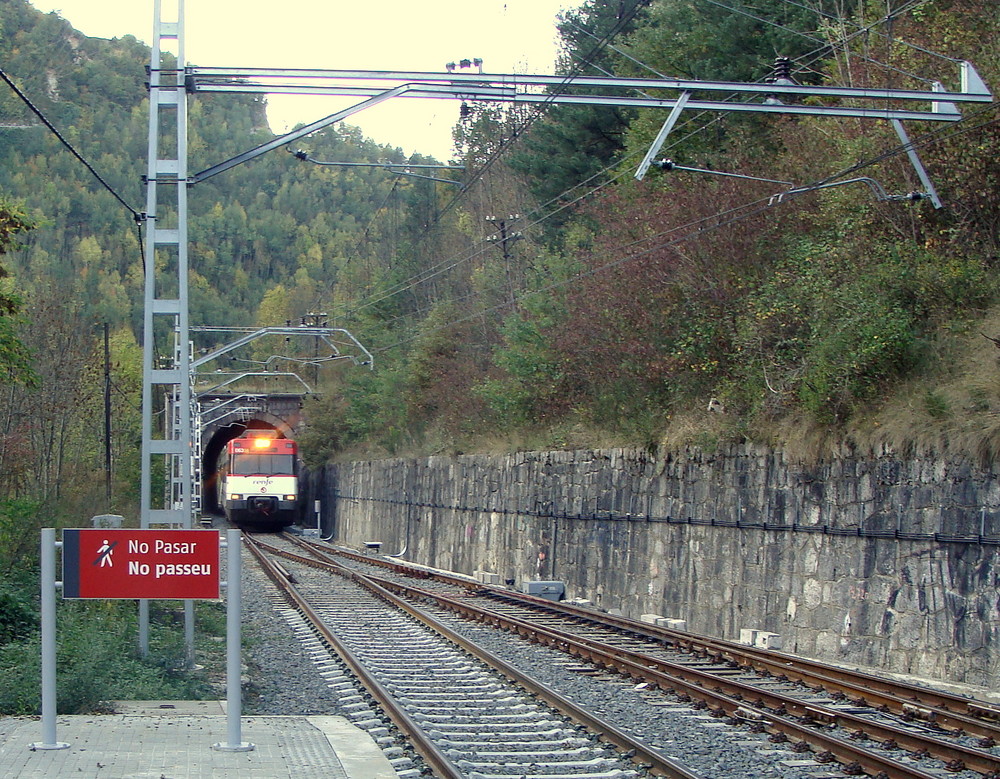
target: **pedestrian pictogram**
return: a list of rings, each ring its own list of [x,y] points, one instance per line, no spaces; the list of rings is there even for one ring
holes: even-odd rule
[[[98,557],[95,559],[93,564],[102,567],[113,567],[112,553],[118,542],[110,543],[106,538],[98,551]]]

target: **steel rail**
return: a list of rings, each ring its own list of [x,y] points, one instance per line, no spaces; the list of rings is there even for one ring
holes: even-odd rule
[[[839,692],[877,708],[883,706],[899,716],[914,716],[939,726],[963,731],[968,734],[1000,741],[1000,706],[940,690],[919,686],[903,681],[887,679],[857,670],[842,668],[808,658],[784,654],[771,650],[763,650],[737,643],[658,626],[565,603],[558,603],[480,583],[445,572],[434,573],[435,578],[448,583],[487,592],[491,597],[564,615],[606,627],[611,627],[654,641],[675,645],[685,650],[736,663],[743,667],[772,674],[834,693]],[[389,561],[344,550],[318,547],[320,553],[333,553],[420,578],[430,576],[430,572],[396,561]]]
[[[654,682],[660,687],[676,688],[675,680],[684,682],[683,692],[704,701],[710,706],[726,699],[723,709],[732,716],[737,716],[739,709],[755,710],[761,720],[767,720],[784,733],[815,743],[815,728],[801,725],[772,712],[785,712],[806,720],[843,728],[917,754],[929,753],[955,766],[960,765],[983,774],[1000,776],[1000,758],[986,751],[963,746],[819,704],[811,704],[782,693],[765,690],[754,685],[729,679],[692,667],[660,659],[642,652],[635,652],[547,627],[541,627],[517,618],[480,608],[468,599],[460,599],[395,582],[368,577],[386,586],[415,597],[433,600],[441,606],[466,616],[510,630],[533,640],[630,676],[637,680]],[[851,748],[845,751],[839,739],[820,733],[832,753],[865,766],[868,753]]]
[[[440,779],[466,779],[465,775],[434,743],[427,734],[400,706],[395,699],[342,642],[325,625],[321,617],[317,614],[289,580],[286,572],[267,558],[261,549],[263,544],[244,535],[246,545],[268,576],[282,592],[306,618],[313,627],[359,679],[395,725],[410,741],[415,750]]]
[[[710,641],[704,644],[705,649],[716,649],[725,657],[748,669],[763,670],[775,676],[847,696],[855,695],[853,702],[878,708],[883,707],[899,716],[917,718],[932,725],[987,739],[1000,740],[1000,711],[995,706],[928,688],[919,687],[902,682],[898,683],[858,671],[838,668],[806,659],[794,658],[779,654],[768,656],[766,652],[723,642]],[[965,711],[956,711],[951,706],[960,706]]]
[[[821,686],[829,692],[839,691],[865,699],[868,704],[876,707],[884,705],[898,715],[912,714],[942,726],[1000,740],[1000,706],[940,690],[920,686],[903,681],[887,679],[853,669],[842,668],[807,658],[785,654],[772,650],[763,650],[722,639],[706,637],[640,622],[628,618],[599,613],[576,606],[531,598],[532,605],[552,612],[566,614],[600,625],[613,625],[619,629],[649,639],[676,645],[689,651],[735,662],[741,666],[771,673],[811,686]],[[523,604],[526,598],[496,588],[486,587],[493,597]]]
[[[396,595],[386,583],[331,561],[314,558],[307,558],[279,549],[263,542],[254,541],[269,553],[342,576],[355,582],[392,605],[404,611],[467,652],[498,671],[566,716],[585,727],[604,741],[627,753],[632,752],[631,759],[656,774],[673,779],[703,779],[700,775],[673,761],[570,701],[492,653],[454,631],[426,612]]]
[[[793,697],[715,675],[704,671],[534,624],[476,606],[470,601],[351,571],[354,580],[366,579],[380,586],[414,598],[428,600],[459,614],[515,632],[532,640],[632,677],[701,701],[720,715],[764,723],[772,730],[818,746],[849,766],[856,764],[875,774],[881,772],[891,779],[926,779],[933,775],[855,746],[850,742],[822,732],[813,725],[795,722],[783,715],[791,713],[809,723],[817,722],[853,730],[853,739],[874,738],[883,744],[908,750],[917,755],[931,754],[944,760],[954,768],[968,768],[990,776],[1000,776],[1000,758],[982,750],[973,749],[820,705],[807,703]],[[293,554],[279,551],[280,555],[318,567],[341,568],[340,564],[319,559],[308,560]]]

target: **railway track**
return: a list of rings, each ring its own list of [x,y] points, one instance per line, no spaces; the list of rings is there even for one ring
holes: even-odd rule
[[[694,707],[732,724],[767,733],[772,741],[842,768],[848,774],[865,774],[892,779],[925,779],[942,775],[1000,777],[1000,709],[987,703],[783,655],[682,633],[484,586],[460,577],[437,574],[377,558],[347,554],[353,566],[365,568],[367,578],[413,602],[429,604],[508,630],[659,689],[671,690]],[[304,554],[328,560],[332,549],[298,541]]]
[[[378,712],[369,719],[378,728],[384,718],[392,723],[436,777],[487,779],[536,776],[556,779],[635,779],[649,772],[677,779],[704,779],[546,689],[537,687],[515,668],[479,648],[426,613],[363,576],[343,569],[340,577],[315,577],[297,561],[273,562],[272,554],[292,555],[272,545],[248,540],[248,545],[264,569],[325,645],[331,647],[361,682]],[[386,601],[398,608],[386,609]]]

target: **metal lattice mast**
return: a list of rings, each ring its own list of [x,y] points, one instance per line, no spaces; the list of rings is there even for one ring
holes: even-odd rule
[[[141,526],[191,527],[192,517],[192,440],[188,298],[187,216],[187,107],[184,81],[183,0],[176,0],[176,19],[165,19],[162,0],[154,0],[154,26],[149,78],[149,123],[146,218],[142,425]],[[169,482],[164,505],[154,507],[151,484],[156,458],[161,458],[164,473]],[[171,367],[157,366],[157,333],[173,332],[173,343],[164,350],[173,357]],[[163,419],[161,436],[156,436],[154,401],[161,395],[171,398]],[[176,44],[176,65],[169,64],[170,52],[164,51],[164,44]]]
[[[201,404],[198,400],[194,385],[194,371],[190,370],[188,385],[190,389],[189,396],[190,406],[188,410],[188,415],[191,420],[192,450],[191,460],[192,464],[192,516],[200,516],[202,511],[202,461],[203,453]],[[193,347],[189,352],[191,364],[194,360]]]

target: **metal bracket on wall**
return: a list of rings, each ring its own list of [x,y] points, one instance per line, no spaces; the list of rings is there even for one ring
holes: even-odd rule
[[[194,181],[200,181],[390,98],[431,98],[547,105],[599,105],[664,108],[671,111],[635,177],[641,179],[684,109],[713,111],[858,118],[885,121],[960,121],[958,103],[989,103],[994,98],[972,64],[964,61],[960,65],[961,92],[949,93],[935,82],[933,91],[801,85],[783,77],[770,83],[720,82],[658,78],[622,78],[611,76],[578,76],[572,77],[520,74],[471,74],[406,71],[349,71],[341,70],[187,67],[185,84],[189,92],[223,92],[257,94],[303,94],[365,97],[364,101],[192,176]],[[707,93],[743,94],[754,103],[694,98]],[[930,104],[930,110],[899,108],[900,104]],[[803,98],[816,98],[815,104],[802,105]],[[661,96],[665,91],[679,93],[677,97]]]
[[[948,93],[940,82],[933,82],[931,92],[916,93],[909,90],[864,90],[866,97],[890,100],[892,91],[908,99],[920,99],[930,103],[932,109],[922,118],[943,121],[954,121],[962,117],[955,101],[973,100],[979,102],[991,102],[991,92],[970,62],[962,61],[960,65],[961,93]],[[919,157],[902,124],[903,119],[916,117],[902,117],[898,113],[887,110],[882,118],[891,122],[925,191],[922,195],[931,201],[935,208],[942,208],[942,203]],[[773,108],[786,107],[779,96],[793,94],[798,99],[830,95],[829,88],[799,85],[784,76],[762,86],[770,91],[762,104]],[[680,99],[651,145],[634,176],[638,181],[643,179],[677,120],[679,111],[684,107]],[[826,106],[797,105],[794,113],[819,116],[829,114]],[[886,196],[882,200],[915,200],[920,198]],[[734,104],[729,110],[744,111],[747,104]],[[724,112],[726,108],[716,106],[715,111]],[[685,102],[689,92],[681,94]],[[947,94],[948,100],[940,99]]]

